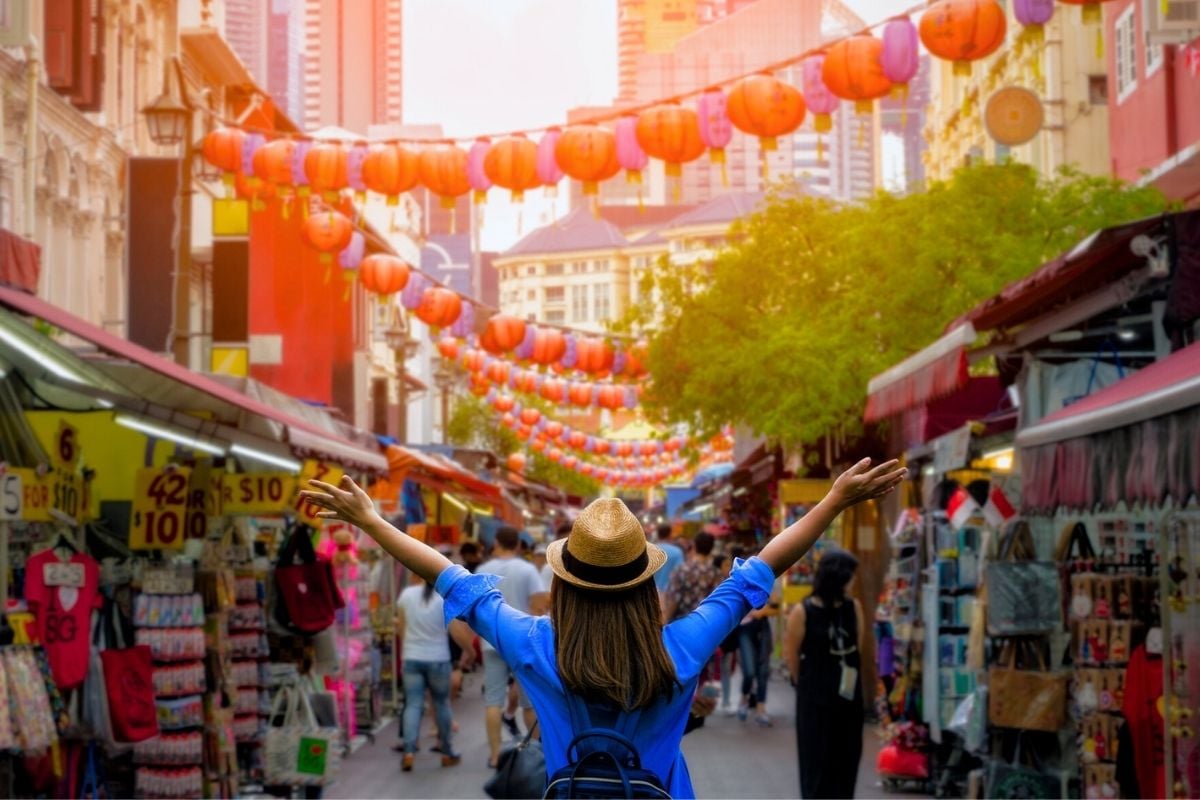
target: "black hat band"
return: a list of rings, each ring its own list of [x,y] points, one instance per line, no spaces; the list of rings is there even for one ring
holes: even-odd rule
[[[567,571],[577,578],[588,583],[610,586],[622,584],[636,579],[645,571],[649,564],[648,552],[645,548],[638,557],[625,564],[613,566],[603,566],[586,563],[574,557],[571,553],[568,544],[562,550],[563,564]]]

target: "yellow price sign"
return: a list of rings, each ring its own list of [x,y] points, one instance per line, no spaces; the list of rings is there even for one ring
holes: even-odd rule
[[[186,530],[188,539],[204,539],[207,533],[210,520],[222,514],[222,496],[221,473],[212,470],[210,462],[200,461],[190,476],[188,491]]]
[[[229,515],[260,515],[264,516],[281,515],[287,512],[290,508],[295,496],[297,481],[296,477],[289,473],[252,473],[248,474],[226,475],[222,477],[222,513]]]
[[[151,468],[138,470],[136,475],[129,543],[131,549],[181,549],[187,536],[186,528],[191,470],[183,467]]]
[[[293,503],[293,509],[298,520],[306,524],[316,527],[321,525],[324,521],[317,515],[322,509],[310,503],[301,501],[299,497],[299,490],[307,488],[309,480],[316,480],[335,485],[339,483],[344,473],[343,468],[319,460],[309,459],[304,462],[297,486],[297,491]]]
[[[87,509],[88,504],[82,479],[71,473],[56,468],[39,476],[35,470],[27,468],[13,468],[8,471],[19,476],[22,497],[21,518],[33,522],[52,522],[55,518],[51,511],[56,511],[80,521]]]

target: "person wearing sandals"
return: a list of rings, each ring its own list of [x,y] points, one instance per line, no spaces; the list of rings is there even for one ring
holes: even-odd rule
[[[583,717],[599,728],[620,728],[637,751],[642,770],[655,774],[672,798],[696,797],[680,746],[702,670],[722,640],[752,608],[766,605],[777,577],[804,555],[843,509],[892,492],[906,473],[894,460],[873,468],[866,458],[839,477],[824,500],[767,545],[758,557],[736,563],[727,578],[690,614],[665,626],[653,577],[666,561],[665,553],[647,540],[641,523],[618,498],[594,500],[575,520],[571,535],[550,545],[547,555],[554,572],[548,617],[520,613],[506,604],[494,577],[467,573],[424,544],[396,530],[377,514],[371,498],[347,476],[339,487],[313,480],[302,497],[321,508],[323,518],[338,519],[361,528],[400,562],[434,584],[444,599],[447,619],[461,619],[494,646],[528,694],[539,719],[547,774],[555,775],[573,762],[567,748],[577,735],[572,719]]]
[[[403,748],[402,771],[411,771],[414,765],[427,690],[432,700],[439,737],[438,749],[443,767],[457,766],[462,759],[452,748],[452,714],[450,704],[452,663],[444,616],[443,598],[435,593],[433,585],[414,574],[413,584],[405,589],[397,600],[398,627],[404,631],[402,672],[405,703],[402,720]],[[472,634],[462,622],[456,621],[449,626],[450,635],[462,645],[465,653],[471,653]]]

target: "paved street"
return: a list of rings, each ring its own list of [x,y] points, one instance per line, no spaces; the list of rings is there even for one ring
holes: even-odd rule
[[[794,798],[799,794],[792,706],[792,690],[778,679],[772,685],[768,706],[776,722],[771,730],[717,714],[710,718],[706,726],[684,738],[684,748],[695,786],[700,798]],[[413,773],[400,772],[400,756],[390,749],[396,738],[396,725],[391,725],[378,737],[374,746],[365,746],[343,763],[340,779],[325,794],[331,798],[484,798],[482,787],[491,773],[486,767],[486,745],[479,675],[467,676],[468,684],[463,698],[455,704],[455,715],[460,727],[455,744],[465,757],[462,766],[443,770],[437,755],[426,750],[418,755]],[[879,740],[874,726],[864,729],[864,750],[857,787],[857,797],[885,797],[873,770]],[[422,741],[423,748],[433,745],[435,740],[430,736]],[[432,731],[432,723],[426,719],[424,731]]]

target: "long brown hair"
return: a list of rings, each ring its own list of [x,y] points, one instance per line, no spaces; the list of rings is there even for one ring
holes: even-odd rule
[[[615,592],[599,592],[576,587],[563,580],[553,580],[551,588],[551,619],[555,630],[558,672],[565,688],[589,702],[626,710],[647,707],[661,697],[668,696],[680,687],[674,666],[662,641],[661,609],[654,581],[648,580],[631,589]]]

